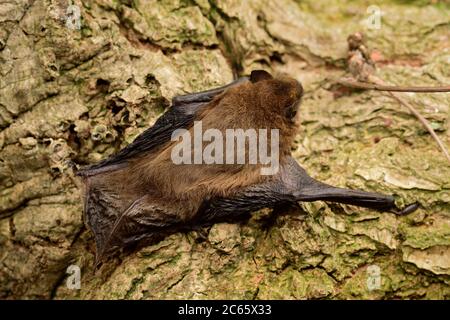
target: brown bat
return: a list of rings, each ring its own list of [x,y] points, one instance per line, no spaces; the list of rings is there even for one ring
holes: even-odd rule
[[[241,78],[223,87],[202,92],[175,97],[170,108],[156,121],[155,125],[141,134],[129,145],[110,158],[79,172],[85,184],[85,220],[95,237],[98,262],[124,248],[140,243],[150,242],[169,232],[227,220],[240,219],[261,208],[277,208],[296,204],[300,201],[311,201],[322,200],[366,207],[381,211],[392,211],[399,214],[409,213],[417,209],[418,204],[412,204],[401,210],[396,207],[393,196],[334,187],[317,181],[309,176],[291,156],[291,147],[298,128],[297,110],[303,93],[302,85],[294,79],[286,77],[274,78],[266,71],[256,70],[248,77]],[[250,152],[245,150],[245,161],[238,163],[175,163],[173,156],[180,139],[174,139],[175,130],[184,129],[184,136],[193,134],[200,120],[204,132],[211,128],[215,133],[226,135],[228,129],[242,130],[257,129],[269,130],[276,129],[279,134],[278,149],[278,166],[272,175],[262,173],[263,164],[250,162]],[[267,143],[273,150],[275,139],[272,135]],[[203,149],[206,144],[203,140],[197,147]],[[233,147],[231,151],[237,153],[239,148]],[[250,143],[246,140],[244,147],[249,147]]]

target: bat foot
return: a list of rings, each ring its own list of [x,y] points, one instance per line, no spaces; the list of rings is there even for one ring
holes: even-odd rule
[[[416,202],[411,204],[410,204],[406,206],[402,209],[394,211],[392,212],[395,213],[397,215],[408,215],[416,211],[419,207],[420,206],[418,202]]]

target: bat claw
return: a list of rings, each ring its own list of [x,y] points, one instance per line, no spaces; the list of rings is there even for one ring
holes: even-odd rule
[[[406,206],[402,209],[397,211],[394,211],[395,214],[400,215],[407,215],[412,213],[418,209],[420,205],[418,204],[420,203],[417,202],[410,204]]]

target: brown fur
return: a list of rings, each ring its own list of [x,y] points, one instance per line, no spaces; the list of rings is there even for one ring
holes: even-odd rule
[[[271,178],[260,174],[261,165],[244,164],[240,165],[218,164],[207,165],[187,164],[175,165],[171,159],[171,150],[178,142],[170,141],[159,148],[158,152],[132,160],[127,168],[102,175],[101,182],[106,188],[108,185],[121,186],[119,193],[127,206],[137,197],[151,194],[153,199],[169,203],[173,206],[173,210],[184,220],[191,219],[203,201],[217,196],[226,197],[238,189]],[[269,129],[280,129],[280,166],[284,157],[290,154],[290,150],[297,128],[296,122],[285,115],[289,107],[296,108],[302,93],[302,89],[298,82],[289,78],[261,80],[255,83],[247,82],[231,88],[218,96],[201,111],[196,121],[202,120],[203,132],[211,127],[220,130],[225,138],[225,129]],[[190,130],[193,137],[193,126]]]

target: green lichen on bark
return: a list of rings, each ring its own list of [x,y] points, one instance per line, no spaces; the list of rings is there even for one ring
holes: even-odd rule
[[[347,35],[363,30],[378,66],[377,75],[388,83],[402,85],[438,85],[450,82],[450,8],[445,1],[331,1],[319,0],[181,1],[117,0],[73,1],[81,10],[81,30],[68,28],[66,22],[67,0],[16,0],[0,5],[0,298],[193,299],[218,298],[243,299],[336,299],[340,298],[377,299],[400,298],[449,299],[450,292],[450,166],[419,122],[394,100],[379,92],[341,92],[331,82],[346,74]],[[234,73],[244,74],[255,68],[287,73],[301,81],[306,90],[300,112],[302,125],[293,150],[294,157],[316,178],[334,185],[395,194],[399,205],[419,200],[423,208],[405,217],[353,207],[319,202],[302,204],[300,209],[278,217],[270,229],[264,228],[264,219],[270,212],[262,210],[246,223],[217,224],[199,231],[173,234],[159,243],[112,261],[97,271],[94,267],[94,240],[82,221],[82,188],[73,171],[73,164],[85,165],[102,159],[128,144],[163,112],[174,95],[211,88],[231,81]],[[450,146],[450,95],[440,94],[403,94],[432,125],[446,145]],[[82,271],[81,290],[71,290],[65,285],[68,265],[78,265]],[[375,4],[382,12],[381,29],[370,29],[364,22],[370,15],[366,8]],[[373,265],[380,269],[380,286],[369,291],[370,269]]]

